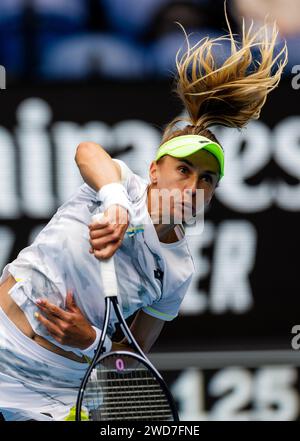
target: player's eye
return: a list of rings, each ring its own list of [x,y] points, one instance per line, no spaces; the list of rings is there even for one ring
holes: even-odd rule
[[[203,176],[202,174],[201,180],[210,184],[211,185],[212,185],[214,181],[213,178],[210,174],[204,174]]]
[[[179,168],[178,166],[178,170],[181,172],[179,173],[186,174],[190,171],[189,170],[188,168],[184,166],[180,166]]]

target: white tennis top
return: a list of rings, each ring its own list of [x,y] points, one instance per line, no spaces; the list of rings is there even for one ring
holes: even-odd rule
[[[77,304],[91,324],[101,329],[103,324],[105,305],[99,267],[100,263],[89,251],[89,231],[88,226],[91,222],[91,216],[101,211],[101,204],[97,199],[97,193],[84,183],[67,202],[60,207],[50,221],[39,234],[31,245],[22,250],[14,261],[4,268],[0,281],[4,280],[10,272],[18,282],[9,293],[24,312],[34,331],[59,346],[57,341],[47,334],[46,329],[35,319],[34,314],[38,309],[35,303],[38,298],[44,298],[64,309],[67,290],[72,290]],[[176,318],[181,303],[186,293],[195,270],[194,263],[185,237],[174,243],[166,244],[159,241],[156,231],[147,210],[143,210],[144,214],[142,228],[132,228],[134,223],[129,225],[122,244],[114,255],[119,291],[118,299],[126,319],[139,309],[152,316],[168,321]],[[120,164],[122,172],[122,182],[137,213],[146,206],[148,181],[133,173],[123,161],[115,160]],[[108,333],[111,338],[115,330],[116,315],[112,310]]]

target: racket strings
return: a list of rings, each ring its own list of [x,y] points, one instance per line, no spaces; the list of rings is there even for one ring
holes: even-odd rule
[[[90,420],[140,420],[173,420],[173,417],[168,400],[158,381],[149,369],[140,364],[132,368],[125,368],[124,366],[128,365],[128,357],[120,363],[120,358],[114,355],[115,360],[110,360],[110,364],[118,366],[108,369],[99,363],[94,370],[87,384],[83,401],[83,405],[88,411]],[[119,365],[114,362],[119,361]],[[137,364],[136,359],[133,363]]]

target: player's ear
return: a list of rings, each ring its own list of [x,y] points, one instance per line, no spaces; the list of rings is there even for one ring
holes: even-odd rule
[[[151,183],[156,184],[157,182],[157,163],[156,161],[152,161],[150,165],[149,171],[149,175]]]

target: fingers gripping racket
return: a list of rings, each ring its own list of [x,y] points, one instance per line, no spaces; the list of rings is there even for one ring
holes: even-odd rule
[[[76,420],[87,419],[91,421],[106,421],[110,420],[179,421],[178,415],[173,398],[165,382],[160,374],[147,358],[133,336],[123,316],[117,298],[118,288],[113,257],[99,262],[103,285],[105,300],[105,312],[104,323],[100,340],[93,359],[82,381],[77,398],[76,409]],[[110,318],[111,304],[113,307],[123,333],[130,345],[137,352],[123,351],[115,351],[103,354],[103,347]],[[93,216],[93,221],[101,220],[103,213]]]

